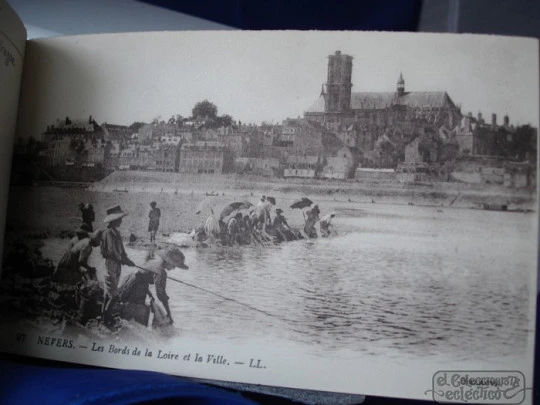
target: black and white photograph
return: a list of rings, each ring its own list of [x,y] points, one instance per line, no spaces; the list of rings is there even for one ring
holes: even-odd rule
[[[0,343],[2,351],[86,364],[162,371],[190,377],[340,392],[431,399],[432,376],[440,370],[516,370],[532,383],[537,283],[537,143],[539,116],[538,44],[536,40],[490,36],[352,32],[215,32],[111,34],[29,41],[27,46],[12,164],[0,290],[0,325],[7,332]]]

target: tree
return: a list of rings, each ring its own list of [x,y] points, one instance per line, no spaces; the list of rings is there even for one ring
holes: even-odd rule
[[[220,126],[229,127],[233,125],[233,120],[232,116],[226,114],[219,117],[220,125]]]
[[[139,131],[140,128],[147,124],[143,122],[135,121],[137,122],[132,123],[129,127],[131,133],[135,133]]]
[[[168,121],[168,124],[171,125],[181,126],[183,118],[180,114],[176,114],[172,116],[171,116]]]
[[[196,104],[192,110],[192,116],[195,118],[203,118],[216,119],[218,110],[216,105],[207,100],[204,100]]]

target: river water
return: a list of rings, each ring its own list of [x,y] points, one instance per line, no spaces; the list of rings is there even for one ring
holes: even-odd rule
[[[508,355],[524,351],[530,332],[529,297],[535,294],[534,276],[536,247],[534,216],[529,214],[411,207],[387,206],[351,211],[337,219],[338,237],[294,242],[270,247],[243,247],[193,250],[185,252],[190,271],[174,270],[170,275],[267,312],[261,313],[237,304],[173,282],[167,284],[180,333],[191,335],[214,335],[238,341],[251,337],[294,341],[319,352],[343,350],[372,354],[391,348],[418,356],[444,352],[458,357]]]
[[[171,276],[252,307],[248,307],[173,281],[168,282],[167,289],[178,335],[192,338],[201,337],[239,343],[254,339],[270,343],[288,341],[318,356],[334,356],[338,353],[355,353],[361,356],[392,352],[402,356],[428,356],[442,353],[454,360],[524,355],[533,333],[533,314],[530,308],[536,293],[536,214],[425,207],[364,204],[361,208],[340,210],[334,223],[339,233],[334,238],[298,241],[266,247],[257,246],[195,249],[184,249],[189,270],[174,269]],[[130,256],[140,264],[143,259],[143,251],[129,251]]]

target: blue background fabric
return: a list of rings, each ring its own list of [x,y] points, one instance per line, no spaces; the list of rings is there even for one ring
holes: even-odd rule
[[[101,369],[77,367],[47,367],[7,360],[0,360],[0,405],[21,405],[25,404],[48,405],[100,405],[104,404],[117,405],[140,404],[148,403],[157,404],[170,403],[211,405],[215,404],[234,405],[252,405],[256,403],[243,397],[238,393],[232,392],[160,373],[143,371]]]
[[[203,18],[211,21],[246,30],[279,30],[283,29],[306,30],[378,30],[401,31],[415,31],[418,25],[422,4],[421,0],[306,0],[207,0],[203,1],[195,0],[141,0],[147,3]]]

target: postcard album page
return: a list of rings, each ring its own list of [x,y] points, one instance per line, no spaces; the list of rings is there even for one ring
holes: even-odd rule
[[[10,167],[11,163],[11,154],[15,133],[18,105],[26,38],[26,31],[22,23],[14,11],[5,1],[1,0],[0,5],[0,87],[2,94],[0,101],[0,205],[0,261],[2,257],[3,235],[5,224],[5,216],[7,204]]]
[[[487,36],[333,32],[172,32],[68,37],[28,41],[26,62],[36,68],[24,72],[18,134],[24,141],[15,153],[1,288],[2,351],[100,366],[156,370],[183,376],[330,391],[449,401],[530,402],[535,324],[537,233],[537,137],[539,108],[538,41],[530,39]]]

